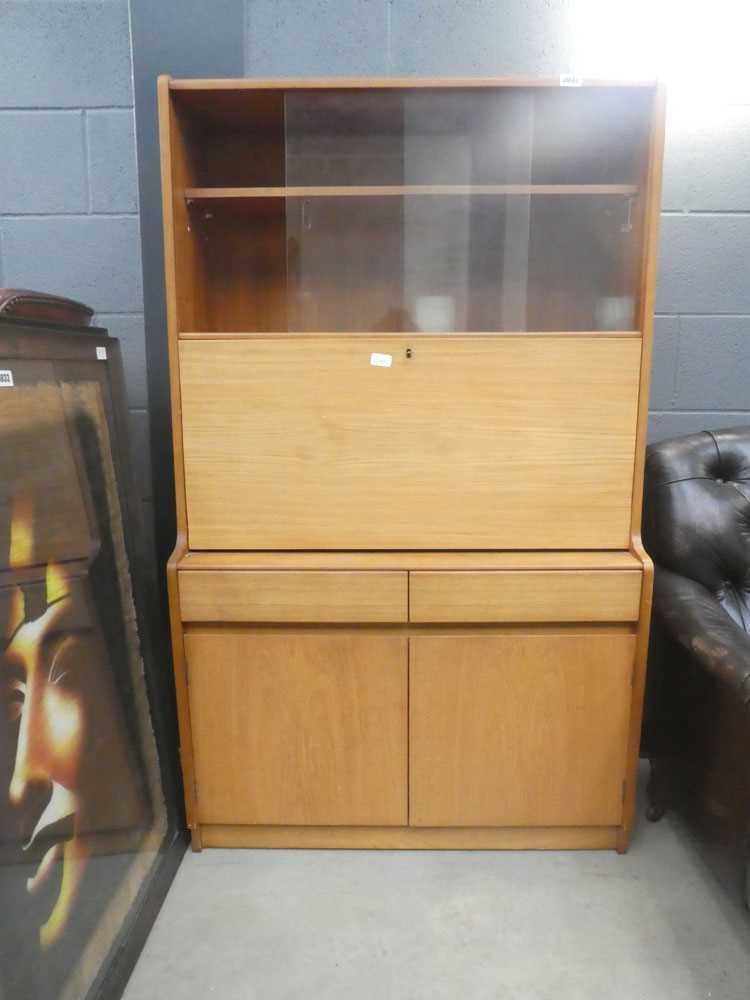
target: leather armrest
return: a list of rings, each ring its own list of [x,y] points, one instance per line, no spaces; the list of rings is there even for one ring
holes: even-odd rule
[[[689,652],[710,673],[735,688],[746,708],[750,708],[750,635],[736,624],[706,587],[688,578],[657,566],[655,573],[654,594],[654,611],[669,634]]]

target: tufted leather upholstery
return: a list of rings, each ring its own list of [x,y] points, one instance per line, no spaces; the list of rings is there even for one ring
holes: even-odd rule
[[[654,596],[643,747],[652,764],[649,798],[649,818],[656,819],[668,808],[675,808],[688,819],[709,857],[718,863],[720,879],[729,871],[741,872],[730,881],[742,887],[746,904],[750,898],[750,597],[750,429],[744,428],[694,434],[653,444],[647,452],[644,498],[643,539],[655,565]]]
[[[697,433],[650,446],[647,455],[643,533],[645,545],[656,565],[654,612],[674,639],[701,660],[705,668],[734,686],[744,703],[750,706],[750,428]]]

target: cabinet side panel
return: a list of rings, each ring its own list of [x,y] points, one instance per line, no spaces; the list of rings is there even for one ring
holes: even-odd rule
[[[190,712],[183,626],[181,619],[177,564],[184,553],[184,542],[179,541],[169,561],[166,569],[171,639],[179,738],[179,751],[183,783],[183,791],[187,824],[190,831],[193,850],[198,851],[203,847],[199,823],[193,747],[193,739]]]
[[[635,666],[631,698],[626,782],[622,825],[618,834],[617,850],[622,852],[627,849],[635,819],[638,768],[652,606],[654,567],[642,544],[641,533],[645,454],[647,441],[656,278],[665,132],[666,94],[664,85],[655,89],[647,178],[647,201],[645,213],[645,246],[642,264],[640,325],[643,338],[633,490],[631,525],[631,549],[643,564],[643,578]]]
[[[656,286],[656,275],[658,256],[666,106],[666,97],[664,88],[660,86],[655,90],[648,163],[644,178],[646,197],[643,223],[645,234],[642,261],[639,304],[640,308],[639,323],[643,341],[638,404],[638,420],[634,469],[633,497],[631,527],[632,535],[640,539],[645,453],[647,437],[653,339],[653,321]]]
[[[183,635],[177,579],[177,565],[187,548],[187,522],[185,497],[179,374],[178,337],[177,264],[175,241],[175,195],[173,181],[172,111],[168,75],[159,76],[157,85],[164,244],[167,327],[174,469],[177,537],[174,550],[166,568],[167,587],[181,761],[186,817],[194,850],[201,850],[194,771],[193,750]]]
[[[173,143],[172,110],[168,76],[160,76],[158,82],[158,99],[164,244],[168,350],[170,379],[170,394],[175,482],[176,519],[178,536],[186,537],[187,527],[184,478],[178,344],[179,316],[177,286],[177,254],[175,233],[176,213],[183,211],[176,195],[173,178],[175,154]]]

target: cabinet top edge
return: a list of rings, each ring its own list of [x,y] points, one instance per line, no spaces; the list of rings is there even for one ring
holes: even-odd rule
[[[278,342],[301,340],[346,340],[354,342],[385,340],[397,340],[410,341],[435,339],[436,340],[480,341],[510,339],[533,340],[545,339],[630,340],[642,340],[643,334],[639,330],[572,331],[410,331],[398,332],[344,331],[336,332],[300,331],[278,332],[258,331],[178,331],[178,338],[182,341],[197,341],[234,342],[246,340],[264,340]]]
[[[339,77],[301,78],[228,78],[206,79],[174,79],[165,74],[170,91],[235,91],[313,89],[411,89],[434,88],[588,88],[637,88],[659,90],[662,85],[657,79],[587,78],[571,78],[567,75],[544,77],[521,76],[511,77],[383,77],[361,78]]]

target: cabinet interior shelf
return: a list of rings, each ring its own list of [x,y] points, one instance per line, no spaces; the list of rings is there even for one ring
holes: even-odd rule
[[[319,197],[383,197],[428,196],[476,196],[491,195],[514,196],[541,195],[547,196],[594,195],[633,197],[639,192],[636,185],[620,184],[518,184],[458,185],[389,185],[333,186],[257,187],[190,187],[185,189],[185,197],[188,202],[195,201],[255,199],[281,199]]]

